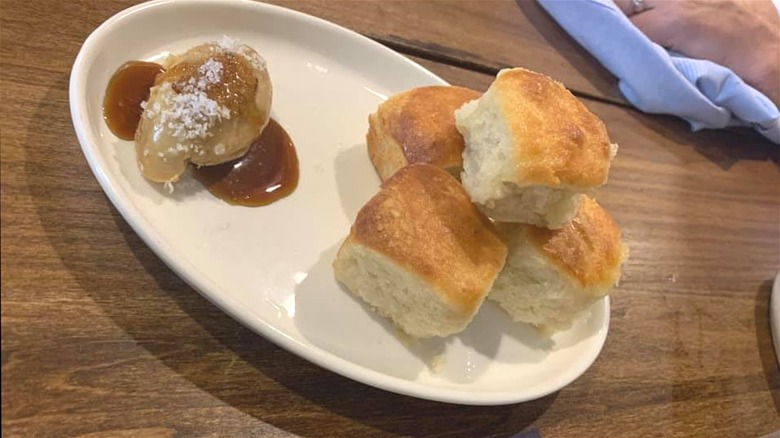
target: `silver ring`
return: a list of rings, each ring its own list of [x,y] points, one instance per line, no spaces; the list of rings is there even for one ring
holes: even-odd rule
[[[632,8],[633,10],[633,14],[637,14],[649,9],[647,5],[645,4],[644,0],[631,0]]]

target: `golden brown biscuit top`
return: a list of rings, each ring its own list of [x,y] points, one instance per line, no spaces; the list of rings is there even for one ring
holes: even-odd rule
[[[574,219],[563,228],[555,230],[526,225],[526,235],[548,261],[554,264],[578,281],[582,287],[605,287],[614,285],[620,274],[620,265],[625,257],[620,238],[620,230],[610,215],[591,198],[585,195]]]
[[[509,132],[516,147],[517,168],[516,173],[517,182],[521,184],[541,184],[551,186],[569,186],[585,188],[600,186],[606,182],[610,160],[610,141],[604,124],[561,84],[544,75],[520,68],[501,71],[488,92],[497,99],[501,112],[508,123]]]
[[[394,95],[380,105],[378,112],[379,118],[395,141],[401,146],[408,163],[428,163],[444,166],[462,162],[461,156],[465,142],[455,126],[454,111],[466,103],[479,98],[481,94],[473,90],[455,86],[427,86],[413,89]]]
[[[432,285],[454,306],[463,311],[472,311],[488,290],[505,261],[507,249],[492,224],[471,202],[463,187],[446,171],[428,164],[415,164],[402,168],[383,184],[381,191],[361,209],[351,230],[350,239],[383,254]]]

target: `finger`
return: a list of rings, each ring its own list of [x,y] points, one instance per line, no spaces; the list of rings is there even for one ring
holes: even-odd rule
[[[631,1],[632,0],[612,0],[615,4],[626,16],[630,16],[634,14],[633,7]]]
[[[671,46],[679,31],[674,24],[674,16],[663,10],[663,8],[654,8],[629,17],[631,22],[652,41],[662,46],[667,47]]]
[[[654,0],[613,0],[614,3],[627,17],[631,17],[640,13],[653,8],[651,4],[657,2]]]

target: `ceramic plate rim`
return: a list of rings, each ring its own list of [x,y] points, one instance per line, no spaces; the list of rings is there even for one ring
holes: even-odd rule
[[[96,140],[90,132],[86,106],[86,72],[100,45],[103,37],[111,32],[114,25],[134,15],[158,8],[179,5],[219,3],[228,6],[238,6],[252,9],[257,13],[273,12],[289,15],[313,27],[326,27],[357,44],[368,45],[388,56],[402,58],[410,68],[417,69],[434,81],[448,86],[447,82],[408,58],[364,36],[326,20],[279,6],[245,0],[153,0],[118,12],[95,29],[84,42],[74,62],[69,82],[69,100],[72,121],[79,143],[91,170],[113,205],[136,233],[154,252],[161,260],[191,287],[239,323],[249,328],[282,348],[323,368],[364,384],[392,392],[429,400],[465,405],[503,405],[538,399],[563,388],[580,376],[593,364],[603,347],[609,328],[609,296],[603,300],[605,315],[603,328],[596,334],[598,346],[574,368],[550,385],[534,392],[507,391],[503,392],[472,392],[460,389],[431,387],[380,372],[351,362],[316,346],[308,346],[291,337],[273,325],[252,315],[230,297],[219,293],[217,285],[205,276],[189,261],[175,257],[175,252],[166,242],[155,239],[153,234],[154,226],[146,219],[128,196],[112,184],[101,164]]]

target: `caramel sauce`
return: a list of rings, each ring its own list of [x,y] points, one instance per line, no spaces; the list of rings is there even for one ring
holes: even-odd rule
[[[103,113],[105,121],[113,134],[124,140],[133,140],[142,112],[141,103],[149,98],[151,88],[154,84],[156,76],[164,71],[162,66],[155,63],[139,61],[129,61],[122,65],[112,76],[107,87],[103,105]]]
[[[299,176],[297,155],[293,144],[287,132],[272,118],[266,127],[243,157],[219,165],[196,167],[193,173],[195,179],[199,181],[215,196],[231,204],[247,206],[260,206],[269,204],[292,193],[297,186]]]

